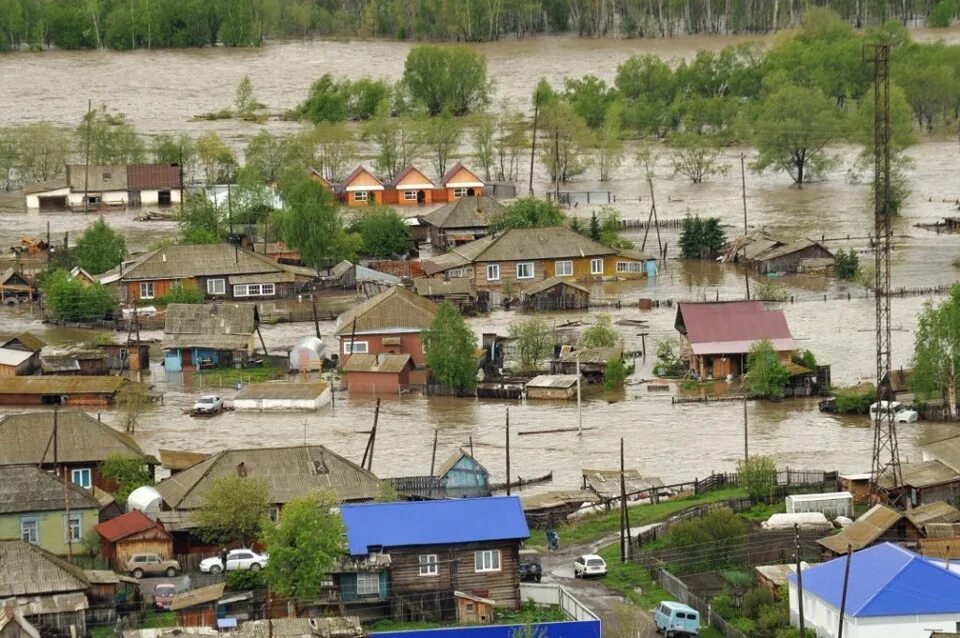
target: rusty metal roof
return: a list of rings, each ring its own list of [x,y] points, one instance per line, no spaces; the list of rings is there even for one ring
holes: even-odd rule
[[[679,303],[675,325],[678,331],[686,335],[691,344],[694,354],[727,354],[746,353],[755,342],[766,339],[770,340],[775,351],[791,351],[797,348],[782,310],[768,310],[758,301],[732,301],[730,302]]]
[[[82,569],[38,547],[19,540],[0,540],[0,597],[62,594],[69,592],[82,592],[89,588],[89,583]]]
[[[169,190],[181,188],[181,175],[179,166],[172,164],[135,164],[127,166],[127,181],[129,190]]]
[[[168,534],[161,524],[149,518],[139,510],[131,510],[131,511],[99,524],[95,528],[99,535],[110,542],[114,542],[152,529],[157,528],[161,535],[170,538]]]
[[[902,513],[885,505],[877,504],[852,523],[836,534],[819,539],[818,543],[836,554],[846,554],[848,545],[855,551],[871,545],[888,530],[905,517]]]
[[[430,326],[438,309],[438,304],[399,286],[393,286],[340,315],[337,320],[336,336],[355,335],[388,332],[418,332]]]
[[[57,414],[58,430],[58,461],[66,463],[77,463],[82,462],[97,463],[116,453],[132,456],[143,456],[143,452],[133,438],[82,412],[62,410]],[[0,447],[0,465],[53,463],[52,435],[54,411],[43,411],[4,415],[0,421],[0,441],[5,442]],[[148,456],[148,461],[157,462]]]

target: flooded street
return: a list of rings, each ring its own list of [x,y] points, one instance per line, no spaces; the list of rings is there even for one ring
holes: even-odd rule
[[[524,431],[577,426],[576,403],[521,403],[413,396],[383,398],[373,471],[382,476],[428,474],[434,430],[439,430],[438,462],[472,437],[476,454],[500,482],[505,472],[504,419],[510,408],[512,475],[528,477],[554,471],[555,483],[534,489],[576,488],[582,467],[614,468],[618,460],[618,439],[626,438],[626,464],[671,483],[730,469],[743,452],[742,404],[735,402],[671,405],[670,393],[649,393],[644,385],[630,385],[619,395],[590,394],[583,407],[584,434],[521,435]],[[89,99],[125,113],[143,134],[216,131],[237,144],[259,131],[259,125],[233,121],[193,122],[191,116],[230,105],[239,78],[250,74],[259,100],[278,112],[302,101],[311,82],[324,73],[399,79],[409,43],[379,41],[317,42],[272,44],[260,50],[211,49],[182,51],[54,52],[0,56],[0,127],[44,120],[75,127]],[[136,435],[147,452],[168,448],[212,452],[228,447],[321,443],[359,463],[373,417],[374,399],[337,395],[336,406],[313,414],[228,413],[211,419],[190,419],[180,412],[191,405],[200,389],[154,364],[149,381],[165,393],[164,405],[143,418]],[[873,261],[867,242],[873,223],[867,188],[847,175],[860,149],[836,148],[843,161],[822,181],[795,189],[784,174],[746,174],[749,225],[783,233],[827,237],[830,248],[858,248],[864,265]],[[697,48],[718,49],[746,38],[682,38],[667,40],[586,40],[544,37],[476,45],[487,57],[496,97],[525,110],[536,81],[543,75],[555,84],[590,72],[611,82],[618,63],[635,53],[653,52],[671,58],[691,58]],[[958,213],[960,154],[956,140],[924,139],[908,151],[914,163],[907,171],[912,193],[896,226],[893,278],[895,287],[935,286],[956,281],[960,235],[936,234],[913,226]],[[834,383],[854,383],[874,377],[874,303],[858,284],[843,284],[817,276],[790,276],[781,280],[798,302],[780,304],[801,347],[812,349],[821,363],[831,364]],[[813,400],[748,404],[750,453],[771,454],[780,466],[860,472],[870,468],[872,433],[867,417],[840,417],[819,413]],[[698,185],[674,177],[665,150],[657,149],[654,186],[660,219],[678,219],[689,213],[721,217],[729,236],[743,228],[738,149],[728,152],[732,173]],[[656,280],[593,286],[594,298],[678,300],[743,298],[744,276],[735,267],[668,259]],[[82,214],[23,214],[21,194],[13,193],[0,206],[0,247],[27,235],[45,237],[48,225],[55,243],[67,232],[73,237],[93,219]],[[651,206],[648,188],[632,144],[612,182],[597,182],[592,171],[564,190],[613,190],[623,219],[646,219]],[[633,381],[652,378],[654,343],[676,338],[674,306],[647,311],[610,310],[612,317],[649,320],[649,329],[617,326],[628,351],[640,350],[639,331],[649,332],[647,359],[637,359]],[[30,329],[53,344],[88,341],[92,332],[46,327],[24,310],[0,309],[0,337]],[[915,319],[926,297],[893,299],[893,354],[897,366],[909,365]],[[138,250],[177,231],[175,222],[135,222],[132,213],[109,213],[109,223],[126,235],[129,249]],[[270,352],[282,352],[313,329],[309,323],[266,326],[262,332]],[[921,423],[900,425],[901,459],[918,461],[917,441],[936,427]],[[475,332],[506,332],[517,313],[498,312],[468,321]],[[960,40],[960,28],[947,31],[915,31],[914,38]],[[677,255],[677,231],[660,231],[672,257]],[[329,350],[336,349],[331,322],[320,323]],[[591,316],[567,313],[546,316],[557,323]],[[294,130],[296,123],[269,121],[271,131]],[[551,187],[538,172],[534,187],[539,195]],[[591,207],[579,207],[570,214],[589,218]],[[656,234],[651,230],[645,249],[656,250]],[[627,233],[640,248],[643,234]]]

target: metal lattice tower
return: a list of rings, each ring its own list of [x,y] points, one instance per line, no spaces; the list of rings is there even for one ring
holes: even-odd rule
[[[876,383],[879,401],[893,401],[890,383],[891,358],[890,275],[892,229],[891,224],[892,208],[891,167],[890,65],[891,46],[887,44],[872,45],[874,52],[874,80],[875,102],[874,141],[875,167],[874,190],[875,218],[875,292],[876,314]],[[892,410],[875,410],[871,492],[877,500],[897,500],[897,491],[889,488],[902,486],[902,478],[895,420]]]

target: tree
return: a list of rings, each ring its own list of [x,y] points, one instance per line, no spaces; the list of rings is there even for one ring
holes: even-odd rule
[[[178,136],[161,134],[154,137],[151,149],[151,154],[154,162],[160,164],[176,164],[180,166],[185,182],[189,181],[197,161],[197,151],[195,142],[188,134],[182,133]]]
[[[928,17],[928,24],[933,27],[940,28],[946,28],[950,26],[952,19],[956,16],[958,9],[958,5],[957,0],[939,0],[932,8]]]
[[[310,136],[315,147],[315,152],[314,156],[316,163],[314,167],[327,179],[333,182],[341,180],[346,174],[346,169],[356,154],[356,144],[352,131],[344,123],[336,123],[320,122]]]
[[[702,183],[709,176],[726,174],[729,170],[729,166],[724,160],[723,152],[716,138],[690,133],[673,133],[668,138],[668,142],[672,147],[673,152],[670,157],[674,171],[674,176],[683,175],[696,184]]]
[[[403,82],[414,101],[422,104],[430,115],[437,115],[445,111],[460,116],[482,109],[488,104],[490,87],[487,78],[486,60],[482,55],[464,47],[442,47],[431,45],[418,45],[409,52],[404,65]]]
[[[614,356],[606,361],[606,366],[604,370],[604,385],[606,389],[611,390],[621,386],[629,375],[631,371],[631,367],[626,363],[622,356]]]
[[[752,167],[759,172],[771,167],[787,172],[797,185],[809,182],[814,176],[822,174],[836,164],[836,158],[827,152],[828,145],[839,140],[844,132],[844,124],[842,116],[832,100],[819,89],[787,83],[782,85],[764,100],[754,127],[754,140],[759,154]]]
[[[347,232],[332,195],[319,183],[304,176],[284,185],[283,193],[287,208],[284,216],[283,231],[285,243],[299,253],[304,264],[317,270],[328,268],[345,259],[353,259],[360,245],[360,238]]]
[[[683,259],[712,259],[718,256],[723,250],[726,243],[726,236],[720,225],[720,218],[712,217],[702,219],[698,216],[692,217],[688,215],[683,221],[679,243]]]
[[[134,433],[138,422],[141,415],[154,407],[154,400],[144,385],[140,383],[130,383],[125,385],[117,392],[116,399],[117,416],[124,427],[124,431],[128,433]]]
[[[221,214],[216,204],[202,194],[187,196],[178,213],[178,222],[183,244],[201,244],[218,243],[221,239]]]
[[[238,542],[244,546],[248,545],[259,536],[260,532],[269,522],[267,518],[269,503],[269,487],[262,479],[230,475],[214,479],[209,488],[202,496],[201,504],[194,512],[194,519],[199,537],[207,542],[222,545]],[[275,560],[271,551],[271,563]]]
[[[746,490],[751,499],[756,503],[764,503],[770,500],[777,485],[777,469],[773,459],[767,456],[754,455],[737,461],[737,475],[739,485]]]
[[[606,123],[606,117],[610,106],[616,98],[616,91],[610,89],[604,81],[592,75],[587,75],[580,79],[569,78],[565,79],[565,89],[563,97],[573,108],[576,113],[582,118],[591,129],[598,129]]]
[[[654,367],[654,374],[660,377],[665,377],[670,378],[683,376],[686,371],[686,366],[681,357],[677,354],[672,341],[665,339],[657,343],[656,350],[657,362]]]
[[[785,385],[790,377],[790,373],[780,361],[777,354],[769,340],[763,339],[753,344],[748,352],[747,363],[746,384],[750,395],[763,398],[781,397]]]
[[[554,202],[534,197],[517,198],[503,210],[495,214],[490,220],[491,232],[497,232],[511,228],[538,228],[562,226],[566,220],[564,214]]]
[[[56,270],[45,278],[44,283],[47,305],[54,318],[61,321],[85,323],[104,319],[113,308],[116,302],[112,292],[98,283],[88,287],[76,279],[72,279],[65,270]]]
[[[518,178],[523,157],[529,144],[527,136],[527,125],[522,113],[503,107],[497,117],[494,138],[494,162],[496,169],[496,179],[504,181],[514,181]]]
[[[542,138],[540,142],[541,160],[548,172],[552,181],[566,182],[586,171],[589,165],[589,158],[587,151],[592,142],[592,134],[583,120],[568,103],[558,101],[542,105],[541,110],[541,122]]]
[[[683,568],[693,573],[698,573],[728,566],[741,561],[747,528],[745,522],[728,507],[718,507],[709,510],[702,518],[694,518],[682,521],[671,527],[666,535],[665,541],[674,556],[682,556]]]
[[[40,182],[54,179],[63,175],[66,163],[71,151],[71,136],[69,132],[45,122],[21,126],[12,133],[16,151],[15,167],[22,180],[29,182]]]
[[[551,355],[556,341],[556,336],[544,320],[535,316],[525,320],[512,322],[509,327],[509,336],[515,340],[518,353],[520,366],[524,370],[537,370],[543,361]]]
[[[477,362],[476,352],[477,344],[476,336],[466,324],[462,316],[454,306],[448,302],[443,302],[430,326],[423,334],[423,340],[427,364],[433,377],[443,385],[460,389],[473,389],[476,380]]]
[[[430,154],[436,174],[443,175],[446,171],[448,159],[458,146],[461,134],[461,127],[447,111],[442,114],[422,121],[417,126],[421,142]]]
[[[104,104],[98,109],[94,109],[84,115],[82,122],[76,131],[77,148],[82,155],[86,155],[89,142],[89,160],[91,164],[104,165],[121,165],[142,163],[146,155],[146,147],[123,113],[112,114],[108,112]]]
[[[235,180],[238,164],[233,152],[216,133],[211,131],[199,137],[196,143],[198,161],[203,174],[203,182],[208,185],[230,183]]]
[[[594,144],[600,181],[607,181],[611,178],[612,174],[621,164],[623,156],[623,143],[620,138],[621,134],[622,104],[614,101],[608,108],[601,127],[596,132],[594,136]]]
[[[473,131],[472,138],[474,149],[474,160],[477,165],[481,167],[485,179],[489,181],[493,180],[494,154],[494,121],[491,115],[482,114],[477,117]]]
[[[112,229],[102,216],[85,229],[78,238],[73,254],[77,264],[91,274],[101,274],[120,264],[127,253],[125,241],[123,235]]]
[[[859,269],[859,258],[856,250],[852,249],[848,251],[841,249],[835,253],[834,272],[839,279],[844,280],[852,280],[856,279]]]
[[[330,74],[325,74],[312,84],[306,101],[299,107],[299,111],[313,123],[328,122],[333,123],[345,121],[348,113],[347,104],[348,96]]]
[[[388,259],[406,255],[411,248],[412,242],[409,227],[403,218],[393,208],[384,206],[377,206],[358,212],[352,227],[352,231],[359,234],[362,239],[360,253],[365,256],[381,259]]]
[[[236,115],[243,119],[248,119],[253,118],[258,110],[264,106],[256,100],[254,93],[253,85],[249,75],[244,75],[236,88],[234,101],[235,111]]]
[[[142,457],[125,455],[121,453],[111,453],[100,464],[99,470],[103,476],[117,483],[118,486],[113,495],[122,508],[126,503],[130,493],[141,486],[152,485],[154,481],[148,470],[146,460]]]
[[[619,341],[619,336],[616,331],[612,327],[611,317],[606,314],[601,314],[596,317],[595,324],[587,328],[581,333],[579,340],[579,344],[581,348],[607,348],[616,346]]]
[[[384,108],[364,126],[364,138],[372,141],[376,146],[377,151],[374,161],[374,166],[378,172],[390,179],[396,176],[404,166],[410,163],[418,153],[419,136],[403,123],[391,117]]]
[[[590,227],[589,230],[591,238],[593,238],[594,226],[593,228],[594,218],[596,218],[599,232],[596,241],[606,246],[621,249],[628,249],[633,248],[633,243],[628,240],[622,238],[620,234],[620,214],[618,209],[608,205],[604,205],[597,211],[591,215]]]
[[[292,598],[314,598],[320,593],[330,569],[343,554],[346,546],[346,534],[342,519],[336,510],[337,502],[333,494],[326,492],[316,492],[290,501],[285,504],[279,522],[275,525],[267,522],[262,525],[262,537],[270,558],[264,570],[265,578],[275,593]]]
[[[204,300],[204,296],[202,292],[196,285],[188,283],[174,282],[166,294],[156,299],[156,302],[164,305],[177,304],[202,304]]]
[[[936,399],[945,400],[950,414],[954,415],[957,409],[960,363],[960,284],[954,284],[949,297],[936,306],[931,300],[925,303],[922,311],[918,317],[912,362],[913,372],[909,379],[909,387],[922,402]]]
[[[245,169],[250,169],[258,181],[265,184],[276,183],[287,167],[289,156],[289,150],[293,147],[288,139],[281,136],[275,136],[266,130],[261,130],[250,140],[244,153]]]

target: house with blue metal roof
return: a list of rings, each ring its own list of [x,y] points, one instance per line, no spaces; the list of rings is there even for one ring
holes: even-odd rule
[[[521,544],[530,534],[519,498],[514,496],[342,505],[340,509],[346,530],[349,559],[332,575],[343,602],[377,601],[377,608],[392,616],[416,620],[445,620],[455,618],[454,590],[491,600],[499,607],[515,608],[519,607],[519,551]]]
[[[954,632],[960,628],[960,576],[955,565],[952,570],[944,561],[931,560],[892,543],[882,543],[853,553],[847,590],[843,634],[844,638],[928,638],[933,631]],[[806,628],[814,630],[819,638],[838,636],[840,607],[842,602],[846,556],[802,570],[803,605]],[[788,579],[791,624],[799,626],[797,574],[789,574]]]

